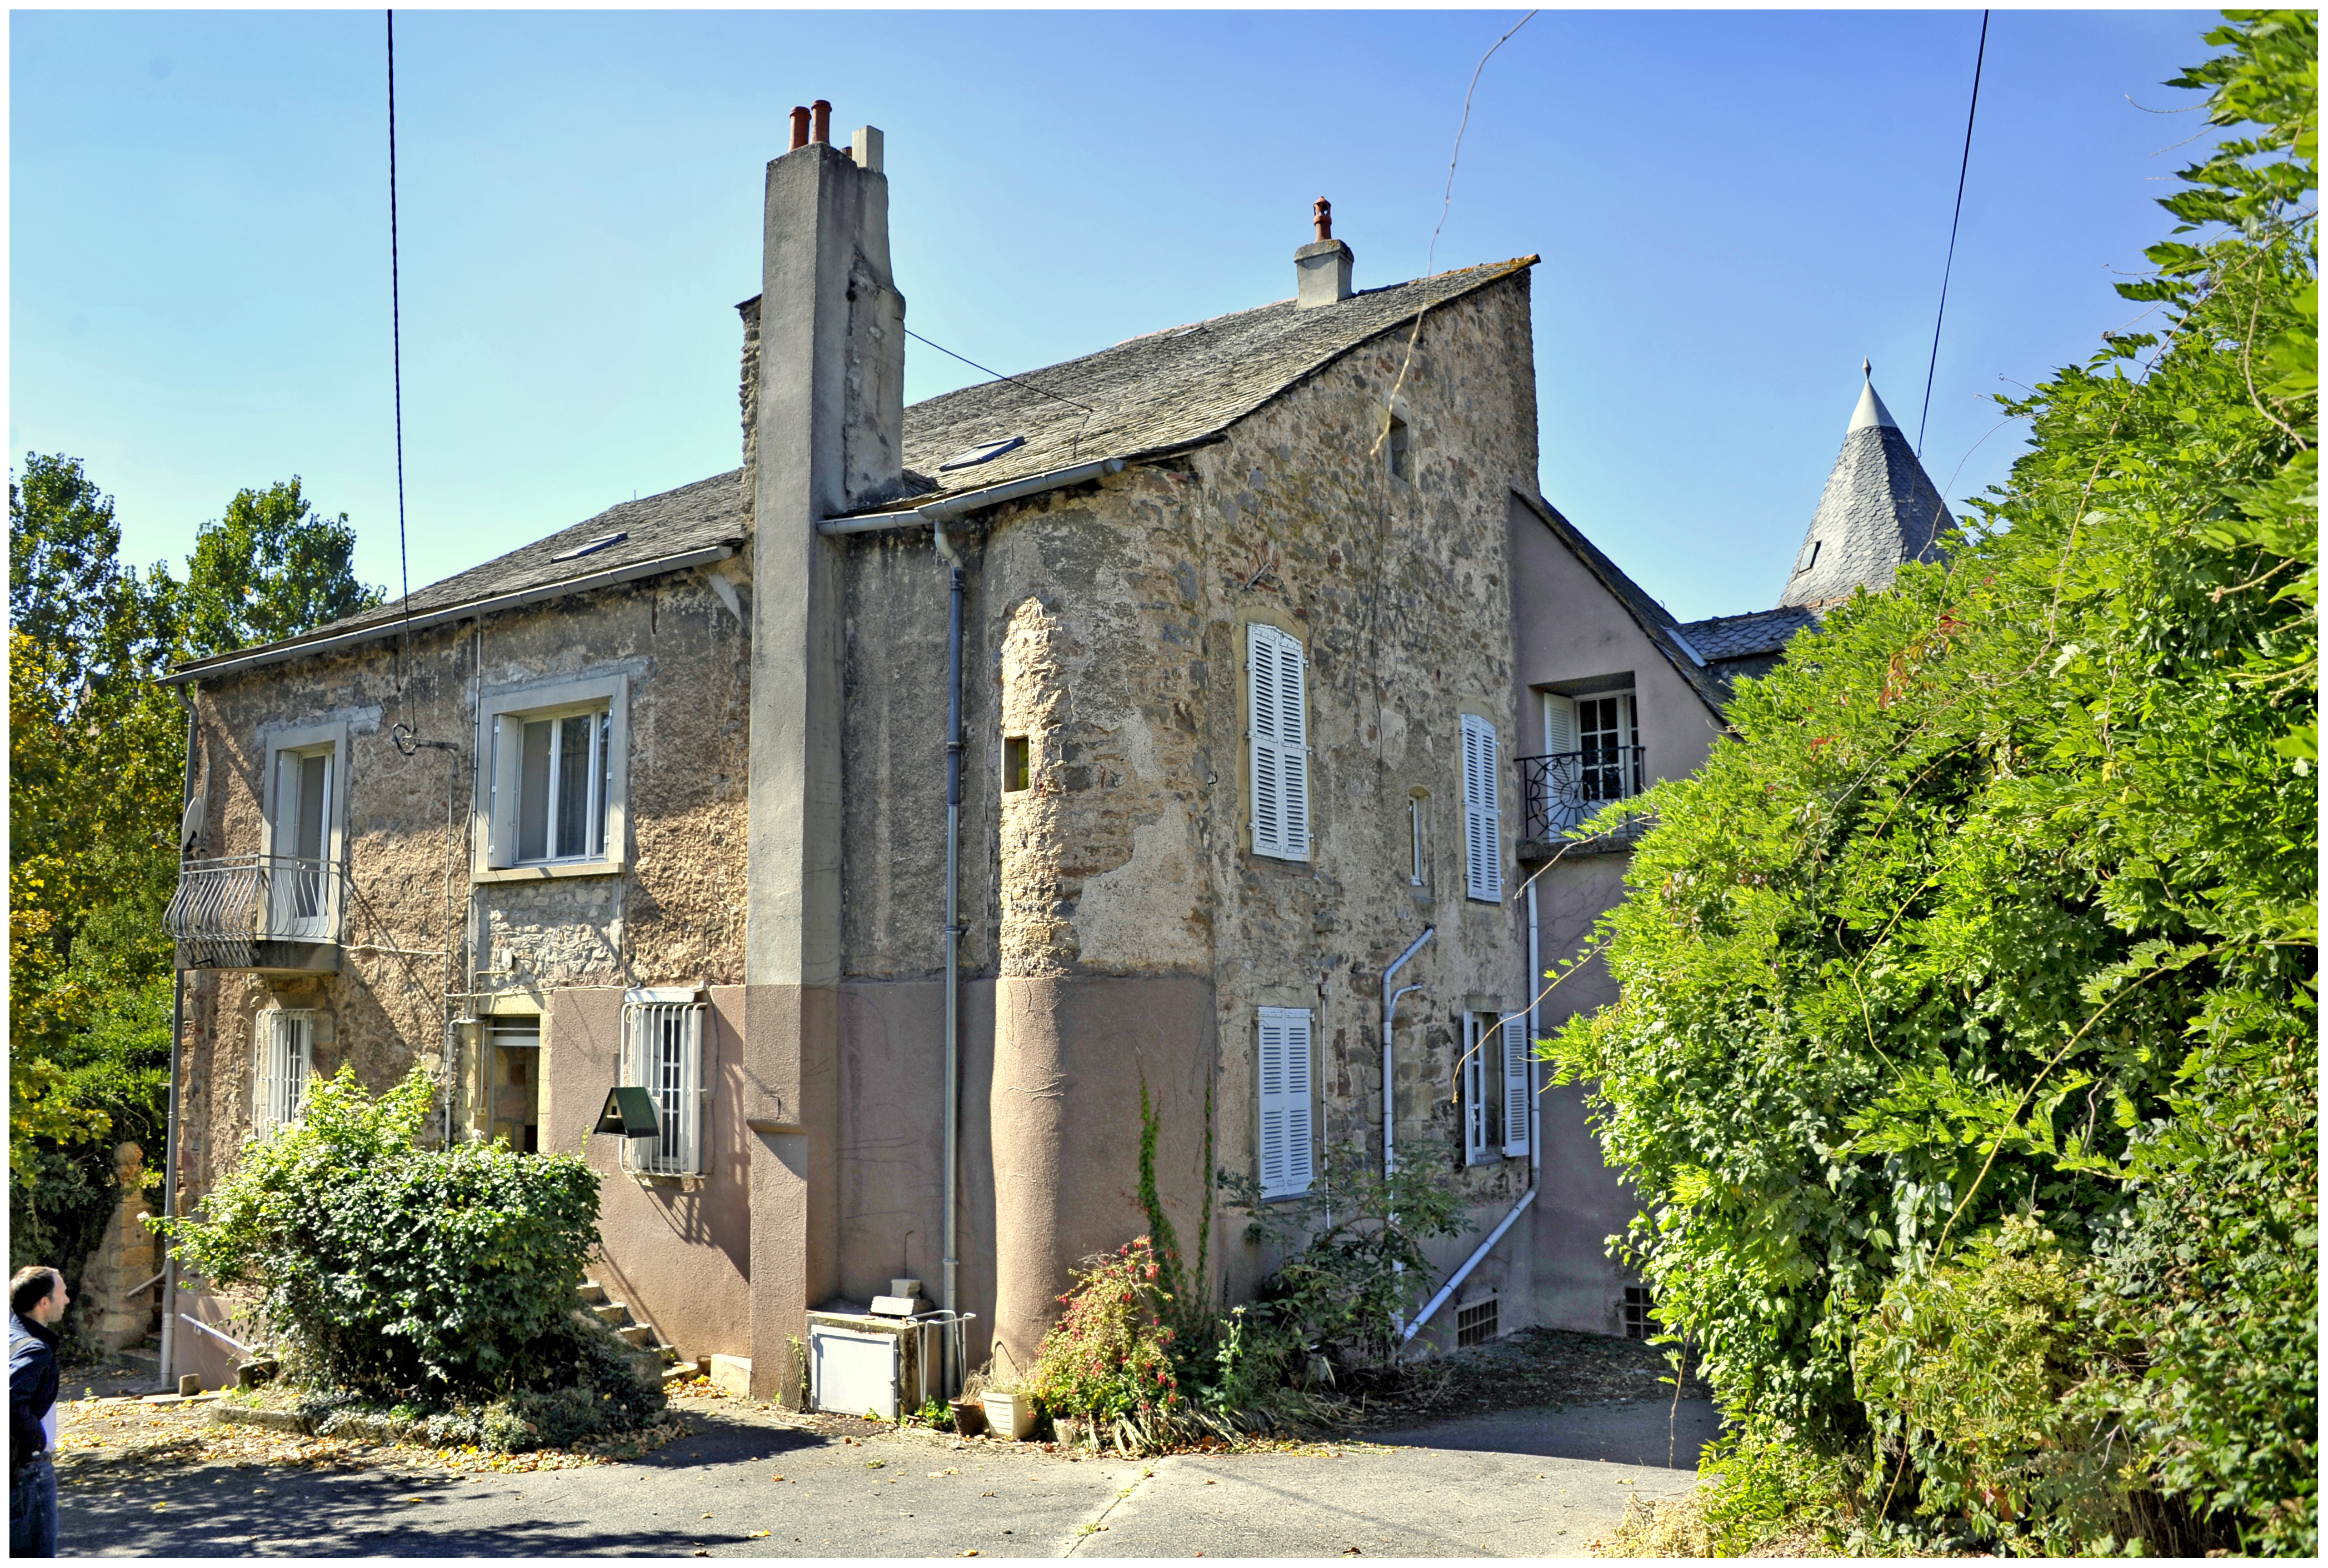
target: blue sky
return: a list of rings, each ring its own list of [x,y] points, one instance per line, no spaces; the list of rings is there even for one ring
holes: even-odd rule
[[[895,267],[915,331],[999,369],[1018,373],[1162,327],[1287,297],[1312,199],[1328,196],[1365,287],[1423,272],[1467,80],[1512,12],[402,13],[397,30],[404,419],[410,573],[417,586],[626,500],[737,464],[737,302],[756,292],[761,165],[783,149],[792,104],[829,98],[837,135],[868,122],[887,132]],[[1979,12],[1544,12],[1498,52],[1481,77],[1435,267],[1540,252],[1534,297],[1544,494],[1684,619],[1766,607],[1775,600],[1856,401],[1860,358],[1913,438],[1955,193]],[[357,526],[361,574],[397,585],[382,14],[16,12],[10,23],[10,450],[70,453],[117,500],[130,559],[180,558],[237,489],[300,473],[313,499]],[[2156,85],[2203,55],[2207,12],[2002,12],[1995,15],[1925,456],[1951,501],[2001,479],[2019,443],[1988,398],[2089,354],[2138,311],[2110,291],[2170,222],[2153,204],[2203,127],[2191,96]],[[910,344],[909,401],[980,378],[963,365]]]

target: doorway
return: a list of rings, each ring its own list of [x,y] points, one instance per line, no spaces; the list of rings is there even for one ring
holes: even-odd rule
[[[513,1152],[539,1153],[541,1063],[540,1016],[493,1015],[487,1023],[487,1053],[490,1078],[488,1096],[491,1138],[505,1139]]]

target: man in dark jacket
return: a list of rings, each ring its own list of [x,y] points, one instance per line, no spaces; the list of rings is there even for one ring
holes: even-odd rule
[[[10,1556],[55,1556],[57,1545],[57,1498],[53,1460],[57,1426],[55,1405],[59,1384],[58,1338],[52,1326],[63,1315],[70,1300],[63,1278],[54,1268],[33,1266],[19,1271],[11,1281],[10,1356],[11,1422],[9,1441],[11,1469]]]

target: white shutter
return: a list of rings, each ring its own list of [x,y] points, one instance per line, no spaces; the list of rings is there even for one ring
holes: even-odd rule
[[[1529,1153],[1533,1115],[1532,1048],[1525,1015],[1502,1022],[1505,1084],[1504,1094],[1504,1153],[1508,1156],[1524,1156]]]
[[[522,720],[513,714],[494,714],[493,723],[491,782],[486,863],[489,867],[501,868],[515,864],[517,856]]]
[[[1255,623],[1248,625],[1248,739],[1251,760],[1251,816],[1253,854],[1290,860],[1308,860],[1310,853],[1307,785],[1306,677],[1300,642],[1272,628]]]
[[[1258,1023],[1260,1174],[1263,1197],[1269,1198],[1300,1194],[1308,1190],[1314,1177],[1310,1112],[1311,1015],[1303,1009],[1260,1008]]]
[[[1546,754],[1560,754],[1578,750],[1577,727],[1574,699],[1554,693],[1543,693],[1544,749]]]
[[[706,1172],[703,1132],[709,1091],[704,1067],[705,1005],[699,1003],[652,1003],[625,1006],[623,1036],[622,1083],[647,1088],[655,1104],[661,1130],[654,1135],[624,1141],[622,1164],[626,1171],[662,1175],[699,1175]]]
[[[1497,738],[1492,723],[1468,714],[1461,718],[1462,736],[1467,895],[1475,900],[1499,902],[1502,896]]]

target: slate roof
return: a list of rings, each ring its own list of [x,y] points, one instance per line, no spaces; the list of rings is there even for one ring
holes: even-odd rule
[[[1782,588],[1779,606],[1821,608],[1846,598],[1860,585],[1873,591],[1890,587],[1902,561],[1937,561],[1938,537],[1955,525],[1944,502],[1872,385],[1872,377],[1865,386],[1788,580]]]
[[[1417,312],[1445,303],[1529,268],[1539,258],[1530,256],[1365,291],[1330,305],[1298,311],[1291,299],[1138,337],[1096,353],[1003,381],[987,381],[916,404],[905,412],[904,466],[939,487],[868,511],[903,509],[950,493],[976,490],[1100,457],[1132,459],[1200,443],[1358,346],[1411,324]],[[999,458],[967,468],[941,472],[940,465],[959,453],[1015,434],[1026,443]]]
[[[1783,607],[1774,610],[1710,618],[1680,625],[1679,629],[1689,643],[1710,661],[1732,660],[1781,650],[1796,633],[1816,622],[1817,615],[1805,607]]]
[[[1709,658],[1701,664],[1676,637],[1683,631],[1662,605],[1647,594],[1545,499],[1526,490],[1513,491],[1544,521],[1554,534],[1626,609],[1646,636],[1718,718],[1730,692]]]
[[[1290,300],[1138,337],[1091,355],[1020,375],[1017,382],[989,381],[925,400],[904,410],[904,465],[924,485],[910,499],[866,511],[901,510],[948,494],[978,490],[1100,457],[1135,459],[1202,443],[1331,362],[1373,339],[1410,327],[1416,314],[1525,271],[1539,258],[1530,256],[1366,291],[1328,306],[1298,312]],[[742,541],[746,534],[738,469],[624,504],[411,593],[414,616],[517,593],[544,594],[628,566]],[[178,675],[195,679],[221,666],[272,661],[252,657],[400,624],[407,606],[399,600],[286,641],[180,667]],[[940,466],[966,449],[1013,435],[1024,443],[990,462],[949,471]],[[554,557],[611,532],[628,537],[565,562]]]
[[[1792,637],[1819,623],[1817,612],[1803,607],[1784,607],[1775,610],[1711,618],[1681,625],[1680,631],[1706,659],[1710,672],[1722,690],[1725,703],[1733,693],[1736,679],[1764,675],[1779,663]]]

